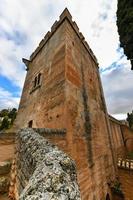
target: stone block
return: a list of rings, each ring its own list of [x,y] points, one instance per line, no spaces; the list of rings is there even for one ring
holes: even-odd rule
[[[11,166],[11,162],[10,161],[6,161],[4,162],[0,162],[0,175],[8,174],[10,172]]]
[[[3,193],[8,192],[9,184],[9,179],[5,177],[1,176],[3,177],[0,177],[0,193]]]

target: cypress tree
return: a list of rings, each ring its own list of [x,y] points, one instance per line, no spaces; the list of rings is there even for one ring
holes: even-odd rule
[[[131,68],[133,71],[133,0],[118,0],[117,15],[117,20],[118,32],[120,36],[120,46],[123,47],[124,51],[124,52],[129,60],[131,61]]]

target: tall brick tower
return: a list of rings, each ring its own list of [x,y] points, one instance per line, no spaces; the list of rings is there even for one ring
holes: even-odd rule
[[[76,161],[78,173],[78,180],[81,192],[81,196],[83,200],[101,200],[106,199],[106,194],[108,197],[110,193],[109,182],[114,179],[115,170],[114,169],[113,155],[110,137],[109,125],[105,102],[101,83],[98,68],[97,60],[89,46],[85,40],[76,23],[72,21],[71,15],[66,8],[61,15],[59,21],[56,21],[53,25],[50,32],[47,33],[31,56],[29,60],[23,58],[23,60],[27,67],[27,74],[21,99],[18,113],[15,125],[17,129],[24,127],[43,128],[65,128],[67,131],[65,135],[61,136],[63,139],[58,138],[51,140],[57,144],[61,148],[65,151]]]

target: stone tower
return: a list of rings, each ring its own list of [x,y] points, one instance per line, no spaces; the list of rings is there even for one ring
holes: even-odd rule
[[[49,136],[49,138],[72,157],[76,161],[78,173],[78,180],[81,192],[81,196],[83,200],[101,200],[106,199],[107,193],[110,193],[109,182],[114,179],[114,161],[110,137],[109,124],[104,97],[100,79],[97,60],[89,46],[85,40],[76,23],[72,21],[71,15],[66,8],[61,15],[59,21],[56,21],[51,28],[51,32],[48,32],[42,40],[37,48],[31,55],[29,60],[23,58],[23,60],[27,67],[27,74],[23,90],[18,113],[15,125],[17,129],[24,127],[43,128],[66,128],[66,134],[58,136]]]

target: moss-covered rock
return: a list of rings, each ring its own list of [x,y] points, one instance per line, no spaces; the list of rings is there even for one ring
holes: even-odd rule
[[[9,184],[9,179],[5,177],[0,177],[0,193],[3,193],[8,192]]]
[[[10,172],[11,166],[11,162],[9,161],[3,161],[5,162],[0,162],[0,175],[8,174]]]

